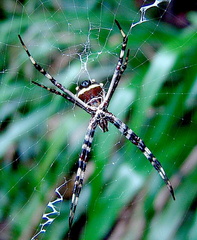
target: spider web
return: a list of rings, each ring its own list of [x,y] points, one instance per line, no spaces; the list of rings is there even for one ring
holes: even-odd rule
[[[196,139],[196,125],[197,119],[196,108],[197,92],[196,35],[197,17],[195,12],[188,13],[189,25],[182,30],[162,21],[183,20],[171,10],[175,1],[135,1],[74,1],[7,1],[2,3],[2,13],[0,42],[1,50],[1,108],[0,157],[1,161],[0,174],[1,187],[0,192],[1,207],[0,216],[0,240],[31,239],[36,233],[45,232],[37,237],[43,239],[152,239],[172,239],[197,239],[195,206],[197,178],[195,173],[197,160]],[[115,18],[119,21],[123,29],[129,36],[128,47],[131,51],[128,67],[124,74],[108,109],[122,120],[141,137],[161,162],[175,189],[176,202],[172,201],[163,183],[148,162],[136,148],[125,140],[113,126],[109,126],[109,132],[103,134],[98,128],[93,143],[91,157],[87,168],[84,186],[82,190],[76,212],[73,229],[68,237],[68,219],[73,182],[77,167],[77,162],[90,115],[60,98],[31,84],[31,79],[52,87],[50,83],[35,70],[19,43],[16,35],[21,34],[30,52],[36,60],[62,84],[74,92],[78,83],[85,79],[95,79],[99,82],[103,82],[106,91],[118,59],[122,39],[119,31],[115,24]],[[189,219],[190,225],[186,224]]]

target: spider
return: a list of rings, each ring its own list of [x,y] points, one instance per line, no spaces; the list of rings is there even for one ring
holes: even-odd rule
[[[130,128],[112,113],[107,110],[111,99],[117,87],[122,75],[126,69],[129,57],[129,49],[126,51],[128,39],[127,35],[125,34],[117,20],[114,21],[118,27],[123,39],[118,61],[114,71],[110,85],[106,93],[103,87],[103,84],[97,82],[93,79],[89,80],[84,80],[76,89],[76,95],[74,94],[63,86],[47,72],[34,60],[23,41],[20,35],[18,35],[20,41],[30,60],[36,69],[52,82],[52,84],[59,88],[62,92],[45,86],[39,83],[32,81],[32,83],[66,99],[84,110],[91,115],[91,117],[87,129],[78,162],[78,168],[74,184],[69,217],[69,225],[71,229],[79,197],[83,184],[86,167],[90,152],[95,130],[99,126],[103,132],[108,131],[108,122],[112,123],[131,143],[137,146],[161,176],[168,188],[174,200],[175,200],[174,190],[163,168],[160,163],[153,154],[146,146],[142,139],[135,134]]]

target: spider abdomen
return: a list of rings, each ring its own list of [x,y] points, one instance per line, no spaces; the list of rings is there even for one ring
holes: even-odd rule
[[[98,83],[93,79],[91,80],[86,80],[81,83],[76,89],[77,91],[77,97],[83,101],[84,102],[91,106],[98,107],[101,103],[105,95],[105,92],[103,88],[103,84],[102,83]]]

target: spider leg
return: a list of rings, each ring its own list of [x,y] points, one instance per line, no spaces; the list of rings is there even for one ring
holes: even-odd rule
[[[127,52],[126,59],[125,57],[125,62],[123,63],[128,40],[128,38],[127,36],[122,29],[118,21],[116,19],[115,22],[119,29],[122,35],[123,39],[122,46],[119,57],[118,62],[115,69],[110,85],[105,98],[102,104],[102,107],[103,105],[106,110],[108,106],[114,92],[115,91],[121,77],[127,66],[129,55],[129,49]]]
[[[32,83],[51,92],[52,93],[56,94],[57,95],[61,96],[66,99],[73,103],[74,104],[75,104],[81,108],[83,109],[90,114],[93,112],[91,111],[88,109],[86,109],[83,105],[79,105],[81,104],[75,101],[70,97],[65,94],[58,91],[54,89],[53,89],[41,84],[34,81],[32,81]]]
[[[89,106],[80,99],[73,94],[72,92],[67,89],[55,79],[44,69],[37,63],[31,55],[29,51],[23,41],[20,35],[18,35],[20,41],[30,60],[36,69],[47,78],[57,87],[69,96],[70,97],[66,99],[74,103],[76,103],[79,107],[83,106],[83,109],[88,108],[86,109],[90,109],[88,110],[92,112],[93,110],[94,109],[90,106]],[[77,104],[78,103],[80,104]]]
[[[85,171],[86,169],[86,165],[88,160],[89,154],[91,150],[91,146],[93,139],[93,135],[94,137],[95,130],[98,124],[96,119],[94,116],[90,121],[87,129],[82,147],[82,148],[78,163],[78,168],[77,173],[74,184],[72,198],[70,210],[69,221],[69,226],[71,229],[73,221],[76,209],[78,203],[78,199],[83,185]]]
[[[140,150],[150,162],[160,175],[166,184],[174,200],[175,200],[174,190],[161,164],[147,147],[143,141],[143,140],[138,137],[131,129],[119,119],[112,114],[110,113],[108,113],[108,120],[116,127],[117,127],[120,132],[132,143],[137,146]]]

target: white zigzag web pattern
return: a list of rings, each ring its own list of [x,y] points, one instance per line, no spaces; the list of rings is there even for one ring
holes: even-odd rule
[[[50,208],[51,211],[48,213],[44,213],[42,216],[43,221],[44,219],[44,223],[40,224],[40,228],[39,232],[34,235],[31,239],[31,240],[35,240],[41,233],[45,233],[46,231],[46,227],[47,227],[52,224],[52,223],[60,214],[60,212],[55,205],[58,203],[61,203],[63,201],[63,197],[60,192],[60,189],[67,184],[67,183],[66,179],[65,182],[55,189],[55,193],[57,194],[57,198],[55,200],[51,201],[47,204],[47,207]]]

